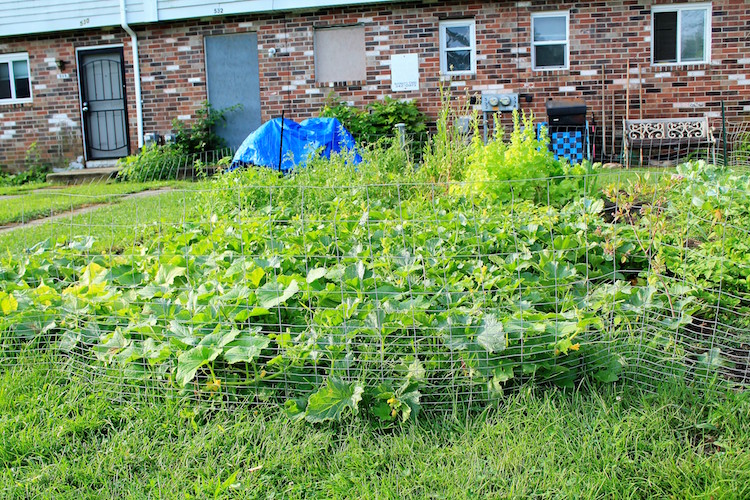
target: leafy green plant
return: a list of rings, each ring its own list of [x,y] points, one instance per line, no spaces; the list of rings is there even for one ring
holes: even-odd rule
[[[599,279],[613,275],[625,252],[621,247],[607,248],[616,227],[602,228],[602,204],[583,201],[560,210],[519,201],[514,210],[523,216],[523,226],[497,210],[481,211],[461,196],[424,197],[420,191],[382,191],[370,199],[348,195],[354,188],[329,187],[342,196],[303,196],[292,177],[272,177],[270,171],[252,170],[254,183],[267,178],[269,185],[236,185],[233,194],[258,189],[258,206],[235,206],[231,216],[212,217],[210,223],[162,231],[130,256],[87,255],[92,239],[76,240],[65,246],[41,247],[21,260],[3,263],[9,315],[0,326],[9,338],[22,339],[31,332],[50,332],[56,347],[72,355],[83,354],[105,372],[125,372],[128,378],[209,399],[254,397],[286,403],[287,413],[314,423],[363,412],[387,424],[416,417],[425,401],[445,405],[498,399],[508,385],[530,377],[571,387],[585,372],[604,383],[620,379],[628,361],[615,350],[598,348],[602,335],[631,339],[646,318],[667,303],[664,290],[617,280],[613,285]],[[674,332],[690,313],[686,307],[676,321],[659,323],[665,333]],[[43,277],[54,267],[58,279],[48,284]],[[629,252],[635,262],[643,261],[636,247]],[[669,289],[672,300],[680,290]]]
[[[474,124],[478,123],[476,113],[471,111],[469,105],[469,99],[460,100],[457,104],[453,99],[450,90],[440,86],[441,106],[436,123],[436,131],[429,139],[424,148],[419,174],[420,178],[425,181],[440,184],[463,180],[465,171],[469,162],[472,149],[472,144],[469,140],[467,135],[459,125],[459,121],[471,117]]]
[[[226,141],[216,133],[216,126],[225,121],[227,114],[241,108],[241,104],[218,110],[212,107],[208,101],[204,101],[201,106],[195,113],[195,117],[189,125],[177,119],[173,119],[172,126],[176,135],[176,146],[186,155],[194,155],[211,151],[217,151],[227,147]]]
[[[118,180],[133,182],[143,182],[175,179],[180,169],[188,167],[188,157],[181,148],[175,145],[146,145],[138,154],[126,157],[117,162],[121,168],[117,175]]]
[[[11,175],[0,172],[0,186],[18,186],[31,183],[42,183],[46,181],[46,175],[51,171],[51,166],[48,162],[44,161],[39,150],[38,144],[35,140],[29,147],[25,153],[24,168],[21,172]]]
[[[0,260],[0,353],[17,353],[23,343],[39,342],[88,363],[91,369],[138,384],[205,400],[275,402],[293,417],[315,423],[365,414],[387,426],[418,417],[426,405],[435,408],[484,406],[503,397],[507,389],[530,379],[571,388],[583,378],[604,384],[634,376],[645,362],[702,381],[740,364],[721,348],[740,349],[748,294],[748,178],[701,163],[682,166],[675,177],[635,177],[626,185],[606,186],[603,199],[586,192],[581,180],[598,174],[593,167],[567,168],[554,160],[531,132],[531,118],[517,116],[511,142],[467,143],[453,131],[450,112],[443,114],[444,132],[425,154],[426,165],[417,170],[395,140],[380,142],[363,151],[364,163],[354,166],[347,154],[312,160],[308,166],[283,177],[271,169],[247,168],[216,177],[206,192],[197,194],[198,221],[160,227],[125,254],[92,252],[96,241],[89,237],[44,244]],[[714,345],[692,329],[710,313],[732,327],[733,341]],[[485,188],[473,192],[472,183],[451,183],[465,173]],[[551,178],[524,178],[537,168]]]
[[[395,135],[395,124],[402,123],[406,124],[406,133],[416,144],[415,150],[419,151],[425,139],[427,129],[426,120],[426,115],[418,109],[415,101],[405,101],[397,100],[387,96],[381,101],[370,102],[365,109],[359,109],[344,102],[330,94],[326,103],[320,112],[320,116],[338,118],[344,126],[355,138],[361,144],[371,144],[383,138]]]

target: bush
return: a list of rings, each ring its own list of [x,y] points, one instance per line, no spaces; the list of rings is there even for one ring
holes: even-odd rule
[[[457,109],[451,102],[451,92],[441,87],[441,107],[436,124],[436,133],[430,137],[424,146],[422,157],[422,164],[419,171],[420,179],[432,183],[444,183],[463,180],[465,171],[471,154],[472,145],[467,136],[457,125],[458,120],[467,116],[472,116],[475,125],[477,121],[476,115],[470,110],[468,98]]]
[[[255,210],[264,209],[270,205],[288,207],[293,214],[302,212],[301,204],[304,200],[304,210],[327,210],[329,205],[336,197],[345,194],[347,200],[365,202],[368,198],[383,200],[382,193],[395,190],[391,185],[397,182],[406,183],[415,181],[415,166],[409,152],[402,148],[397,138],[385,138],[359,149],[363,162],[355,167],[352,160],[352,152],[333,153],[330,158],[318,157],[310,159],[305,167],[296,169],[286,176],[282,176],[275,170],[264,167],[248,167],[223,174],[214,179],[211,191],[204,194],[204,199],[199,205],[210,212],[205,215],[236,215],[239,210]],[[269,199],[269,186],[279,187],[273,190],[273,200]],[[362,185],[385,186],[361,189]],[[408,193],[402,193],[405,198]]]
[[[188,159],[179,146],[175,145],[150,145],[144,147],[139,154],[121,159],[118,164],[122,167],[117,176],[118,180],[134,182],[143,182],[159,180],[168,180],[176,178],[180,166],[187,166]]]
[[[395,136],[395,125],[399,123],[405,123],[407,135],[420,145],[417,149],[421,149],[426,133],[426,115],[420,111],[414,101],[399,101],[386,96],[385,100],[372,102],[363,110],[350,105],[330,95],[328,101],[320,112],[321,117],[336,117],[352,134],[359,143],[364,144],[375,143],[379,138]]]
[[[118,175],[118,180],[138,182],[175,179],[181,167],[186,169],[191,167],[196,170],[198,176],[205,175],[205,164],[209,158],[204,153],[217,151],[227,147],[226,141],[215,133],[216,124],[226,119],[224,115],[240,107],[238,105],[220,110],[215,109],[206,101],[196,113],[196,118],[189,127],[182,122],[175,119],[172,123],[176,133],[176,140],[174,144],[145,146],[137,155],[129,156],[120,160],[118,164],[122,167]]]
[[[190,126],[174,118],[172,124],[176,134],[176,145],[186,154],[198,154],[210,151],[216,151],[227,147],[226,141],[215,132],[216,126],[225,120],[228,113],[241,108],[240,104],[219,110],[212,107],[208,101],[204,101],[201,108],[196,113],[196,117]]]
[[[37,142],[33,142],[26,152],[24,163],[25,169],[17,174],[10,175],[0,172],[0,186],[18,186],[30,183],[41,183],[46,181],[46,176],[51,169],[49,164],[42,159]]]
[[[556,160],[549,148],[549,140],[545,128],[537,138],[532,114],[527,115],[513,111],[513,130],[508,143],[504,142],[501,130],[485,145],[480,137],[479,130],[475,130],[471,155],[465,178],[468,184],[462,188],[465,192],[480,196],[493,196],[504,202],[520,199],[530,200],[540,204],[550,203],[559,207],[582,193],[584,175],[592,173],[594,168],[590,163],[572,166],[565,160]]]

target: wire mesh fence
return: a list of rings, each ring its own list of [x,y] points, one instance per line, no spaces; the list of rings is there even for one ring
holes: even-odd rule
[[[0,237],[8,251],[0,263],[1,280],[0,360],[7,367],[21,354],[55,353],[56,364],[109,381],[113,399],[136,393],[210,401],[285,404],[290,413],[322,420],[346,407],[365,409],[384,419],[406,418],[420,408],[439,410],[485,406],[526,380],[572,387],[584,378],[603,384],[626,381],[651,387],[672,376],[701,387],[747,387],[750,382],[750,217],[748,176],[700,162],[641,175],[625,170],[603,170],[574,177],[464,182],[375,182],[363,180],[365,166],[308,176],[259,176],[250,168],[194,183],[171,185],[151,196],[131,197],[100,209],[66,214],[33,227],[8,228]],[[60,207],[99,204],[100,193],[48,190],[42,198]]]

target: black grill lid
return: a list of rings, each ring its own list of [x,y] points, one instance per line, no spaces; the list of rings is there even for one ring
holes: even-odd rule
[[[587,110],[586,104],[580,100],[550,100],[546,102],[546,109],[548,117],[566,116],[573,115],[585,115]]]

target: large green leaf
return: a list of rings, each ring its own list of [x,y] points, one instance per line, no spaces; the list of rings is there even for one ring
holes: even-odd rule
[[[254,287],[257,287],[265,274],[265,271],[259,267],[255,267],[251,272],[246,274],[246,277]]]
[[[221,353],[223,349],[211,346],[199,345],[180,355],[178,359],[178,365],[176,373],[176,380],[180,386],[184,386],[189,382],[193,380],[199,368],[206,365],[218,357]]]
[[[268,309],[272,308],[284,303],[296,293],[300,290],[295,279],[287,287],[283,287],[279,282],[270,282],[265,284],[256,291],[256,295],[259,301],[261,308]]]
[[[172,285],[177,277],[185,276],[186,268],[170,264],[164,264],[160,266],[154,279],[154,283],[161,285]]]
[[[309,270],[306,279],[307,283],[312,283],[326,275],[327,269],[320,267]]]
[[[503,329],[503,324],[497,320],[493,314],[489,314],[484,317],[478,330],[476,339],[478,344],[491,353],[503,352],[507,346],[507,341],[505,333]]]
[[[345,409],[349,407],[354,415],[358,414],[358,405],[361,400],[364,389],[360,384],[348,384],[336,377],[329,377],[326,385],[317,392],[311,395],[308,401],[305,417],[307,421],[315,423],[330,420],[340,421]]]
[[[257,336],[248,334],[236,339],[227,345],[223,357],[229,364],[241,362],[251,362],[260,355],[261,351],[269,346],[270,340],[264,337]]]
[[[222,348],[234,340],[239,335],[240,331],[236,329],[226,330],[220,325],[216,327],[215,331],[205,337],[199,342],[199,346],[209,346],[217,348]]]
[[[251,309],[247,308],[239,310],[240,311],[235,314],[233,319],[237,322],[243,322],[250,318],[262,316],[270,314],[270,311],[267,309],[259,307],[254,307]]]

